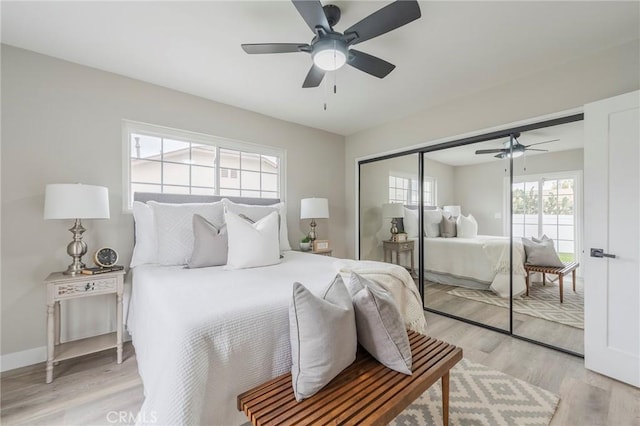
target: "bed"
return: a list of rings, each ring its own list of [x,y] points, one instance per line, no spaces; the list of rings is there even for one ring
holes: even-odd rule
[[[509,261],[509,237],[478,235],[474,238],[462,238],[424,237],[424,273],[425,281],[480,290],[490,290],[503,297],[509,297],[508,283]],[[524,251],[522,245],[519,241],[514,241],[514,296],[520,296],[526,289],[524,278]],[[414,250],[414,263],[418,264],[418,250]],[[414,241],[418,244],[417,238],[413,238]]]
[[[263,267],[234,270],[228,270],[223,266],[189,269],[180,266],[139,265],[132,268],[132,293],[126,324],[135,348],[139,372],[144,385],[145,399],[137,419],[138,423],[230,425],[245,423],[244,415],[235,408],[235,397],[242,392],[290,370],[291,364],[288,309],[294,281],[302,282],[310,291],[320,294],[343,266],[334,258],[286,250],[279,264]],[[183,196],[170,201],[185,202]]]

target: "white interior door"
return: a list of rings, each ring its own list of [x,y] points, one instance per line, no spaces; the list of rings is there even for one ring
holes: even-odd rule
[[[584,238],[585,328],[585,366],[589,369],[633,385],[640,388],[640,170],[640,90],[594,103],[585,105],[584,193]],[[616,257],[592,257],[591,249],[603,249],[602,253]]]

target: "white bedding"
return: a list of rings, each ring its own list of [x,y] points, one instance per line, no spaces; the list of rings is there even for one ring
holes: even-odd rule
[[[490,289],[502,297],[509,297],[508,286],[509,258],[509,237],[479,235],[474,238],[424,238],[425,261],[424,266],[425,272],[439,274],[445,276],[444,283],[449,285],[453,284],[468,287]],[[525,291],[524,276],[524,251],[522,245],[519,241],[514,241],[514,255],[513,259],[514,271],[514,285],[513,292],[515,298]],[[414,252],[414,262],[418,266],[418,251],[417,248]],[[447,276],[453,280],[446,280]],[[479,282],[479,286],[474,284]]]
[[[317,295],[331,282],[338,270],[333,258],[290,251],[285,253],[281,265],[229,271],[221,267],[187,269],[177,266],[139,266],[134,268],[132,298],[127,323],[136,351],[139,371],[144,384],[145,398],[138,420],[173,425],[184,424],[231,425],[247,422],[244,414],[236,410],[236,395],[291,369],[288,309],[294,280],[300,282]]]

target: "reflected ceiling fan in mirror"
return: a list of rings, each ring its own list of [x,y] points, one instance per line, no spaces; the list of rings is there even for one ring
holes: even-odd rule
[[[495,157],[501,159],[508,158],[512,155],[514,159],[521,156],[527,151],[549,152],[545,149],[540,149],[532,148],[530,147],[553,142],[560,140],[556,139],[525,145],[521,144],[518,140],[520,133],[513,133],[509,135],[509,139],[503,143],[503,148],[493,149],[476,150],[475,155],[492,154],[496,154]]]
[[[340,33],[334,30],[334,26],[339,22],[341,13],[339,7],[332,5],[323,6],[319,0],[291,0],[295,7],[315,35],[310,43],[281,43],[241,44],[247,54],[262,54],[304,52],[311,55],[313,64],[304,81],[302,88],[318,87],[322,81],[326,72],[336,70],[346,64],[378,78],[384,78],[395,68],[393,64],[371,55],[351,48],[351,46],[379,36],[405,25],[421,17],[420,9],[417,0],[404,0],[396,1],[382,8]]]

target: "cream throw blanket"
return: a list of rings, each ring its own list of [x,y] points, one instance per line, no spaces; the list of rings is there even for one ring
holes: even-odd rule
[[[350,279],[350,273],[354,272],[382,286],[391,294],[404,318],[406,327],[419,333],[425,333],[426,329],[426,322],[420,296],[418,290],[412,277],[405,268],[397,265],[382,262],[346,260],[342,259],[335,262],[334,265],[340,272],[346,280]]]
[[[510,298],[509,282],[510,268],[510,247],[508,239],[497,239],[488,241],[483,245],[483,249],[495,271],[496,275],[490,287],[491,290],[502,298]],[[518,297],[526,292],[525,273],[524,265],[525,259],[525,253],[521,241],[513,240],[513,297]]]

